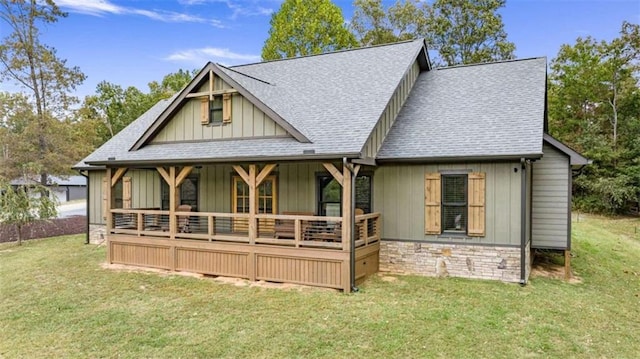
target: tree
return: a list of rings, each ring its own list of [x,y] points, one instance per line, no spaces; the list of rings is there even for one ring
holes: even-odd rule
[[[640,191],[640,90],[638,83],[640,72],[640,26],[624,22],[619,37],[609,42],[596,40],[590,37],[577,39],[574,45],[563,45],[551,64],[549,92],[549,121],[552,134],[583,153],[594,161],[575,182],[576,205],[584,210],[604,212],[623,212],[628,201],[637,201]]]
[[[37,184],[14,187],[10,185],[8,181],[0,181],[0,224],[11,225],[15,225],[17,230],[18,238],[17,244],[22,245],[22,230],[25,225],[40,220],[46,220],[55,217],[57,213],[56,207],[57,203],[55,197],[50,197],[48,189],[41,185]],[[41,195],[44,193],[48,195]]]
[[[382,4],[382,0],[356,0],[354,3],[354,13],[351,23],[351,28],[355,33],[361,45],[367,46],[383,44],[412,39],[423,36],[426,32],[426,13],[427,5],[417,0],[410,0],[398,1],[385,11]]]
[[[61,121],[47,116],[39,120],[28,97],[20,93],[13,94],[0,92],[0,141],[2,148],[2,158],[0,158],[0,176],[10,180],[26,176],[34,180],[39,177],[38,181],[42,181],[40,174],[44,172],[42,168],[46,168],[46,173],[53,173],[63,175],[70,172],[71,165],[80,158],[87,155],[91,150],[91,146],[89,142],[91,132],[80,132],[75,130],[77,124],[67,119]],[[40,135],[44,136],[48,149],[43,155],[39,150],[40,143]]]
[[[262,59],[271,60],[316,54],[348,48],[356,46],[357,42],[354,36],[345,26],[345,22],[340,9],[329,0],[285,0],[278,11],[271,16],[269,36],[262,49]]]
[[[97,147],[107,141],[148,110],[159,101],[170,97],[183,88],[191,81],[195,72],[180,69],[177,73],[166,74],[160,83],[153,81],[148,84],[149,92],[145,93],[133,86],[124,89],[119,85],[104,81],[100,82],[97,86],[95,95],[86,96],[82,107],[79,112],[79,117],[83,127],[94,127],[97,136],[93,146]]]
[[[427,31],[426,36],[429,43],[439,54],[441,61],[450,66],[454,65],[487,62],[514,58],[515,45],[507,40],[507,36],[502,19],[497,10],[504,7],[506,0],[436,0],[427,11]]]
[[[73,159],[63,158],[64,166],[53,160],[62,152],[58,145],[72,146],[75,144],[52,140],[52,135],[57,133],[58,118],[65,116],[71,104],[77,101],[70,93],[84,80],[85,76],[77,67],[67,67],[66,60],[58,58],[55,49],[40,42],[38,25],[55,23],[60,17],[67,16],[55,4],[52,0],[0,0],[0,21],[9,29],[8,34],[0,44],[0,79],[13,81],[27,91],[29,100],[32,105],[32,116],[28,116],[28,132],[36,141],[36,146],[33,150],[37,155],[34,161],[38,163],[40,182],[45,184],[49,173],[61,174],[60,167],[68,167]]]

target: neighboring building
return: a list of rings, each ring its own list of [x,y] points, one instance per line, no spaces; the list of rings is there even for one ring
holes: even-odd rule
[[[546,59],[538,58],[435,69],[431,66],[423,40],[399,43],[277,61],[229,67],[208,63],[185,89],[169,100],[160,102],[75,167],[89,175],[89,218],[93,235],[107,237],[109,262],[272,281],[298,283],[352,290],[354,283],[377,271],[493,279],[525,283],[530,272],[532,247],[570,250],[571,168],[587,164],[587,160],[546,134]]]
[[[83,176],[69,176],[64,178],[53,176],[48,176],[49,182],[45,186],[49,188],[52,198],[54,195],[57,199],[58,203],[63,203],[75,200],[82,200],[87,199],[87,178]],[[32,179],[25,180],[23,179],[18,179],[10,182],[11,186],[19,186],[40,183],[38,180]]]

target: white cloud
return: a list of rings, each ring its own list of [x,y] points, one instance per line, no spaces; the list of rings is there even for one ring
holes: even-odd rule
[[[57,0],[56,3],[59,7],[65,8],[81,13],[97,16],[106,13],[119,14],[123,13],[124,8],[104,0]]]
[[[235,19],[241,16],[270,16],[275,11],[271,8],[262,6],[260,3],[265,3],[265,1],[253,0],[178,0],[179,3],[183,5],[203,5],[209,3],[224,3],[231,11],[230,19]],[[274,0],[269,2],[276,4],[280,4],[280,1]]]
[[[165,22],[180,22],[207,23],[213,26],[221,28],[225,26],[218,20],[205,18],[193,15],[168,11],[154,10],[150,10],[120,6],[112,3],[107,0],[57,0],[56,4],[60,7],[67,10],[95,16],[102,16],[107,14],[126,15],[140,15],[155,20]]]
[[[234,64],[260,61],[260,56],[249,54],[241,54],[233,52],[226,48],[204,47],[206,48],[195,49],[191,49],[175,52],[166,57],[165,60],[169,61],[192,64],[193,65],[202,65],[207,62],[210,61],[227,65]]]

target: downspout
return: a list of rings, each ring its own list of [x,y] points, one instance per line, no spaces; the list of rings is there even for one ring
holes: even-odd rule
[[[78,171],[80,175],[81,175],[86,178],[87,182],[87,186],[86,207],[86,220],[87,230],[86,235],[85,244],[90,244],[90,208],[89,203],[90,197],[89,199],[90,189],[90,183],[89,172],[85,175],[82,171]]]
[[[521,286],[526,285],[526,221],[526,202],[527,198],[526,183],[526,159],[522,157],[520,161],[521,165],[521,232],[520,275],[520,280],[519,282]]]
[[[348,169],[351,173],[351,204],[350,215],[351,219],[350,224],[350,284],[351,292],[358,292],[359,290],[355,284],[355,242],[355,234],[354,236],[355,228],[355,184],[356,182],[354,177],[353,179],[353,166],[347,162],[347,158],[345,156],[343,159],[343,166]]]

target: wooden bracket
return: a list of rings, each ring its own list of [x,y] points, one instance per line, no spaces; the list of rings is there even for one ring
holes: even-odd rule
[[[158,167],[156,168],[158,172],[168,185],[169,184],[171,183],[171,179],[166,169],[162,167]]]
[[[245,183],[249,185],[250,180],[249,179],[249,174],[245,171],[243,167],[239,165],[234,165],[232,166],[234,169],[243,180]]]
[[[115,186],[116,183],[121,179],[123,175],[127,172],[128,168],[118,168],[115,173],[111,179],[111,187]]]
[[[331,174],[338,183],[342,186],[344,181],[343,176],[332,163],[323,163],[323,165]]]
[[[182,168],[180,172],[177,176],[176,181],[176,187],[180,186],[182,183],[187,177],[190,174],[194,167],[192,166],[186,166]]]
[[[257,176],[256,179],[256,186],[259,186],[273,170],[276,166],[276,164],[267,164],[260,172]]]

